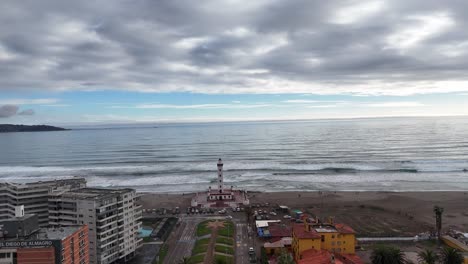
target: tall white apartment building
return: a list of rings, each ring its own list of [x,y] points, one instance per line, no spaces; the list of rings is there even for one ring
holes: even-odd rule
[[[52,226],[69,226],[74,225],[87,224],[89,229],[89,249],[90,263],[97,264],[106,264],[111,263],[124,262],[134,257],[136,251],[142,244],[142,239],[138,237],[138,231],[141,226],[142,211],[140,206],[136,204],[138,198],[134,189],[114,189],[84,188],[76,191],[54,192],[49,197],[49,224]]]
[[[43,181],[27,183],[0,183],[0,220],[7,219],[15,217],[15,207],[24,205],[24,214],[37,214],[40,227],[46,227],[48,224],[48,197],[51,192],[59,190],[63,191],[66,190],[74,190],[86,187],[86,180],[83,178],[73,178],[69,179],[48,181]]]

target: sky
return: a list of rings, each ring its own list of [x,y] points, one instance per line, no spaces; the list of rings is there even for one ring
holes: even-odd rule
[[[85,1],[41,0],[3,0],[0,4],[0,123],[43,124],[61,124],[262,120],[402,116],[431,116],[468,115],[468,1],[450,0],[334,1],[262,0],[252,1],[230,0],[203,1],[109,0]]]

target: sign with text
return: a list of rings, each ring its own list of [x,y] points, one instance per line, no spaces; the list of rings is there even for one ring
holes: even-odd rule
[[[48,247],[52,246],[54,241],[52,240],[29,240],[27,241],[0,241],[0,248],[25,248],[44,247]]]

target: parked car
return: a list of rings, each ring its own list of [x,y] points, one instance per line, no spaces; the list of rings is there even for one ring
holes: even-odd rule
[[[283,218],[286,219],[290,219],[293,218],[289,215],[284,215]]]
[[[277,214],[278,213],[271,211],[273,212],[270,212],[271,215],[276,216]]]

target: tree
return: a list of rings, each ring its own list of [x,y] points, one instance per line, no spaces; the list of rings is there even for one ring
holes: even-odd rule
[[[436,205],[435,207],[434,205],[434,210],[433,208],[436,218],[436,227],[437,237],[440,244],[441,237],[442,219],[442,215],[444,210],[443,208]]]
[[[294,261],[292,256],[285,250],[283,250],[280,255],[278,259],[278,264],[294,264]]]
[[[443,249],[441,253],[441,263],[444,264],[461,264],[464,262],[464,258],[463,257],[458,250],[457,250],[453,248],[447,247]]]
[[[267,253],[264,247],[262,247],[261,250],[261,263],[264,264],[268,264],[268,258]]]
[[[227,263],[225,259],[223,258],[218,258],[215,260],[215,264],[226,264]]]
[[[418,253],[418,257],[419,263],[424,264],[436,264],[438,258],[437,254],[434,251],[427,249],[423,251]]]
[[[374,264],[403,264],[407,263],[403,253],[400,249],[394,247],[384,246],[380,246],[373,250],[372,254],[371,255],[371,263]]]
[[[187,257],[182,257],[184,258],[180,259],[179,264],[189,264],[190,262],[189,263],[189,258]]]

